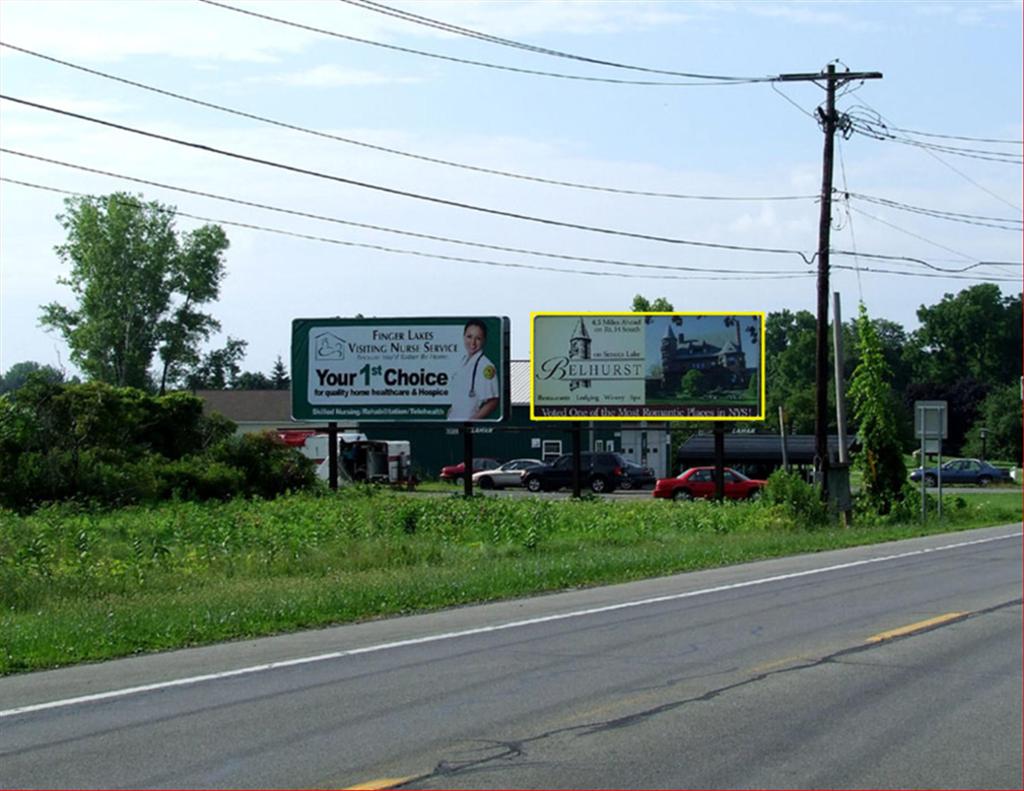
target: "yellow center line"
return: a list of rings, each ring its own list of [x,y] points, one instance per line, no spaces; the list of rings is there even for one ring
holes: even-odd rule
[[[879,633],[867,638],[866,643],[876,643],[902,636],[964,618],[971,613],[965,612],[952,612]]]
[[[380,778],[360,784],[345,787],[342,791],[379,791],[393,787],[409,781],[417,776],[406,776],[402,777]]]

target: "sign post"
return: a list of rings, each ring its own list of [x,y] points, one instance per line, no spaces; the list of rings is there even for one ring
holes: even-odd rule
[[[925,473],[926,454],[933,451],[937,453],[936,477],[938,488],[937,516],[941,519],[942,513],[942,461],[941,450],[942,440],[948,438],[948,410],[946,401],[915,401],[915,435],[921,439],[921,505],[922,521],[926,520],[926,495],[927,477]]]

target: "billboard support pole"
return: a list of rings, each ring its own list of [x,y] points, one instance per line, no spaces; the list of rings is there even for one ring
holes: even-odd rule
[[[328,440],[328,468],[329,488],[336,491],[338,487],[338,426],[337,422],[328,422],[327,428]]]
[[[581,497],[581,481],[582,477],[581,468],[581,426],[577,423],[572,426],[572,453],[573,475],[573,498],[578,499]]]
[[[714,427],[714,467],[715,489],[715,500],[719,502],[723,501],[725,493],[724,476],[724,462],[725,458],[724,445],[724,428],[720,423],[716,423]]]
[[[468,424],[464,424],[461,429],[463,437],[464,484],[464,496],[468,498],[472,497],[473,489],[473,483],[472,479],[473,469],[473,439],[472,426]]]

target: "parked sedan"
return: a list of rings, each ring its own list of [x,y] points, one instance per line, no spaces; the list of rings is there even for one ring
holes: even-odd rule
[[[994,466],[984,461],[976,459],[957,459],[946,462],[939,468],[933,467],[916,469],[911,472],[910,477],[912,481],[919,482],[923,477],[928,487],[937,485],[941,472],[941,481],[947,485],[955,485],[972,484],[982,486],[995,482],[1007,483],[1011,481],[1011,477],[1008,471]]]
[[[623,470],[627,461],[619,454],[612,452],[593,452],[585,451],[580,454],[581,485],[596,493],[603,494],[611,492],[622,485],[625,476]],[[523,472],[523,485],[531,492],[553,491],[573,485],[573,454],[563,454],[551,463]]]
[[[507,487],[518,487],[522,485],[523,472],[543,465],[542,461],[535,459],[515,459],[504,463],[494,469],[484,470],[474,473],[472,477],[475,485],[485,489],[495,489]]]
[[[641,489],[652,486],[656,483],[656,476],[652,468],[640,465],[627,460],[623,469],[625,475],[619,485],[622,490],[634,490]]]
[[[658,479],[653,492],[653,497],[679,500],[689,500],[697,498],[713,499],[715,495],[714,467],[694,467],[685,471],[675,478]],[[725,497],[733,500],[754,499],[760,495],[767,481],[750,478],[730,468],[724,468],[725,482]]]
[[[463,479],[465,472],[465,462],[442,467],[440,474],[440,480],[454,483],[455,481]],[[497,459],[486,457],[473,458],[472,465],[472,469],[474,474],[479,471],[490,470],[498,467],[500,463]]]

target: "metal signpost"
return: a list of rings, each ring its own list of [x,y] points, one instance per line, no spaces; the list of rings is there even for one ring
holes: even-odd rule
[[[921,439],[921,498],[922,520],[926,520],[926,477],[925,472],[926,454],[934,451],[937,455],[936,475],[938,490],[937,516],[941,519],[942,513],[942,457],[941,452],[942,440],[948,438],[948,410],[946,401],[916,401],[914,413],[915,425],[915,435]]]

